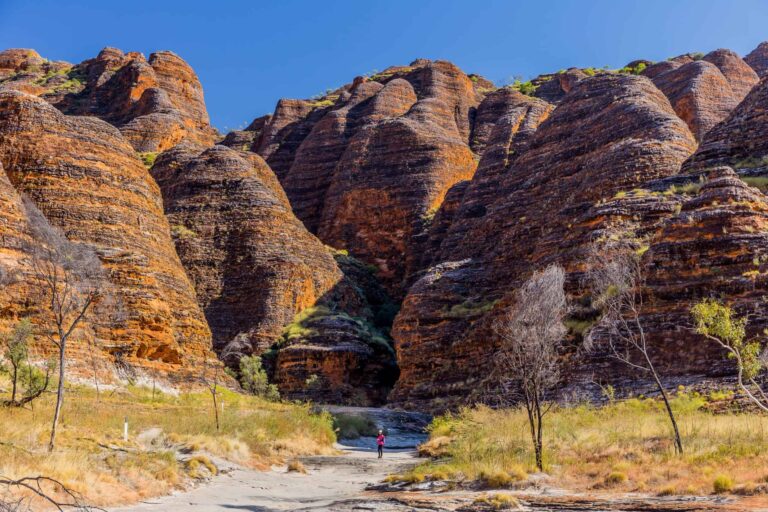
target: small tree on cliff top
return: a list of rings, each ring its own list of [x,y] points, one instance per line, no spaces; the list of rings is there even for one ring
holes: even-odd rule
[[[642,321],[644,276],[641,261],[643,244],[627,232],[611,234],[592,246],[587,277],[593,296],[593,304],[601,310],[602,316],[599,322],[590,332],[587,341],[591,345],[596,332],[606,335],[610,349],[614,357],[631,368],[651,376],[663,400],[674,434],[675,451],[679,454],[683,454],[683,447],[676,419],[658,371],[653,362],[652,349],[648,344]]]
[[[24,205],[34,239],[27,249],[35,276],[42,286],[42,326],[46,337],[58,350],[59,377],[56,402],[48,450],[53,451],[64,397],[67,344],[75,330],[86,317],[102,294],[100,288],[105,279],[100,261],[94,251],[85,245],[69,241],[61,231],[52,226],[30,199],[25,197]]]
[[[761,343],[756,339],[747,339],[746,335],[747,317],[736,318],[731,308],[713,299],[708,299],[700,302],[693,307],[691,311],[695,325],[695,331],[711,341],[716,343],[726,351],[728,357],[736,363],[738,385],[747,397],[763,411],[768,412],[768,396],[763,388],[757,381],[758,376],[768,368],[768,354],[761,350]]]
[[[554,265],[536,273],[517,291],[514,305],[503,312],[493,325],[493,330],[500,339],[500,347],[496,355],[497,368],[521,395],[527,412],[537,468],[543,471],[543,438],[544,418],[552,406],[552,402],[548,402],[546,396],[558,383],[560,375],[559,361],[562,341],[567,331],[563,321],[567,311],[567,302],[564,290],[565,273],[561,267]]]

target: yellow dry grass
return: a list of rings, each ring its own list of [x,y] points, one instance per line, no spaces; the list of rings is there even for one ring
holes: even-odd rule
[[[576,490],[604,490],[612,492],[644,492],[664,495],[705,494],[753,489],[768,481],[768,416],[743,413],[712,414],[705,406],[705,397],[680,391],[673,401],[682,435],[685,454],[675,456],[668,419],[658,401],[647,399],[630,399],[599,408],[587,405],[555,409],[547,416],[544,435],[545,451],[545,469],[558,484]],[[391,480],[420,481],[427,479],[452,479],[462,481],[480,481],[491,487],[515,487],[525,474],[535,472],[526,413],[519,409],[495,410],[484,407],[466,408],[456,414],[437,417],[431,425],[430,438],[421,451],[434,457],[407,474],[394,476]]]
[[[335,439],[330,415],[314,414],[309,405],[267,402],[258,398],[222,391],[219,401],[225,404],[220,416],[222,430],[216,433],[210,396],[204,393],[182,394],[178,396],[156,393],[140,388],[129,388],[113,392],[102,392],[98,400],[93,388],[73,387],[67,392],[56,452],[49,454],[46,449],[55,396],[50,395],[36,401],[31,409],[0,409],[0,475],[11,479],[38,474],[54,478],[83,495],[90,503],[101,506],[129,503],[168,492],[185,485],[190,479],[217,473],[207,454],[252,467],[261,468],[299,456],[332,453]],[[129,423],[129,441],[123,442],[123,421],[127,416]],[[151,429],[158,433],[148,439],[140,434]],[[178,452],[188,452],[190,456],[177,457]]]

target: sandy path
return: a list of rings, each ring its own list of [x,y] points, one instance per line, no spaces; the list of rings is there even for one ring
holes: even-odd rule
[[[361,438],[344,445],[336,445],[342,455],[301,458],[308,474],[289,473],[285,467],[275,467],[272,471],[260,472],[237,466],[220,459],[214,460],[221,474],[198,488],[119,509],[114,512],[206,512],[239,511],[259,512],[289,511],[389,510],[387,499],[364,492],[367,485],[379,483],[389,474],[403,471],[419,462],[414,447],[426,438],[423,428],[429,420],[425,415],[374,408],[328,407],[334,412],[367,416],[388,432],[387,448],[384,459],[377,459],[374,438]],[[375,508],[368,508],[368,502]]]
[[[417,463],[415,451],[406,450],[386,453],[386,458],[379,460],[373,450],[338,446],[344,453],[339,456],[310,457],[302,459],[308,474],[289,473],[283,468],[262,472],[226,465],[222,468],[225,473],[215,478],[209,483],[189,491],[151,500],[134,506],[113,510],[123,512],[179,512],[183,511],[206,512],[242,511],[261,512],[306,510],[311,511],[338,510],[332,503],[360,498],[367,485],[379,482],[390,473],[400,471]]]

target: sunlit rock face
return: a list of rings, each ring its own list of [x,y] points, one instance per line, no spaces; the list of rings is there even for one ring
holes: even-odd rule
[[[2,241],[13,266],[18,264],[18,242],[23,233],[24,219],[9,182],[18,193],[30,197],[52,225],[61,229],[70,240],[83,243],[92,248],[102,261],[115,301],[125,318],[117,324],[84,326],[88,336],[96,340],[95,353],[109,360],[116,357],[139,370],[157,370],[163,378],[182,384],[190,378],[199,362],[210,354],[210,331],[196,300],[195,293],[174,250],[168,223],[163,213],[160,191],[131,146],[116,128],[97,118],[66,116],[39,97],[14,91],[0,92],[0,160],[4,169],[4,217],[13,219],[14,231]],[[74,348],[80,352],[79,362],[85,365],[87,350],[83,345]]]
[[[7,50],[0,53],[0,88],[21,90],[42,97],[67,114],[81,116],[86,115],[98,117],[116,126],[136,150],[142,152],[158,152],[169,148],[184,140],[205,146],[212,145],[217,136],[215,130],[210,126],[201,84],[191,67],[173,52],[162,51],[151,54],[148,60],[138,52],[124,53],[116,48],[105,48],[94,58],[75,65],[62,62],[46,62],[31,50]]]

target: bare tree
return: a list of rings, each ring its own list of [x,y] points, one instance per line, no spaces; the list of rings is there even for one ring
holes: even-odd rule
[[[530,277],[516,293],[514,305],[507,309],[493,324],[493,330],[500,340],[500,347],[497,352],[495,373],[501,372],[500,380],[496,374],[492,379],[509,382],[522,397],[527,412],[537,468],[543,471],[543,438],[544,418],[554,402],[547,401],[547,394],[559,383],[562,341],[567,331],[563,321],[567,311],[567,300],[564,291],[565,272],[560,266],[553,265]]]
[[[220,426],[218,404],[219,386],[223,365],[218,361],[211,361],[207,356],[204,361],[202,377],[201,378],[203,382],[211,394],[213,405],[215,419],[216,431],[220,431]]]
[[[43,308],[43,323],[46,337],[58,350],[58,365],[59,375],[56,404],[48,449],[54,451],[57,428],[64,399],[67,343],[75,330],[85,318],[102,294],[100,288],[105,280],[101,263],[94,251],[87,246],[69,241],[61,231],[52,226],[29,198],[24,197],[24,205],[34,239],[27,251],[31,257],[31,265],[35,275],[42,285],[45,308]]]
[[[641,259],[644,244],[629,231],[609,233],[603,240],[594,243],[591,250],[587,280],[592,293],[593,303],[602,313],[600,321],[591,329],[586,341],[589,346],[593,343],[598,333],[606,338],[613,356],[626,365],[644,374],[651,376],[662,399],[674,433],[675,452],[679,454],[683,454],[683,447],[675,415],[670,403],[668,394],[661,380],[659,372],[653,362],[652,350],[647,341],[647,336],[642,323],[644,275]]]

